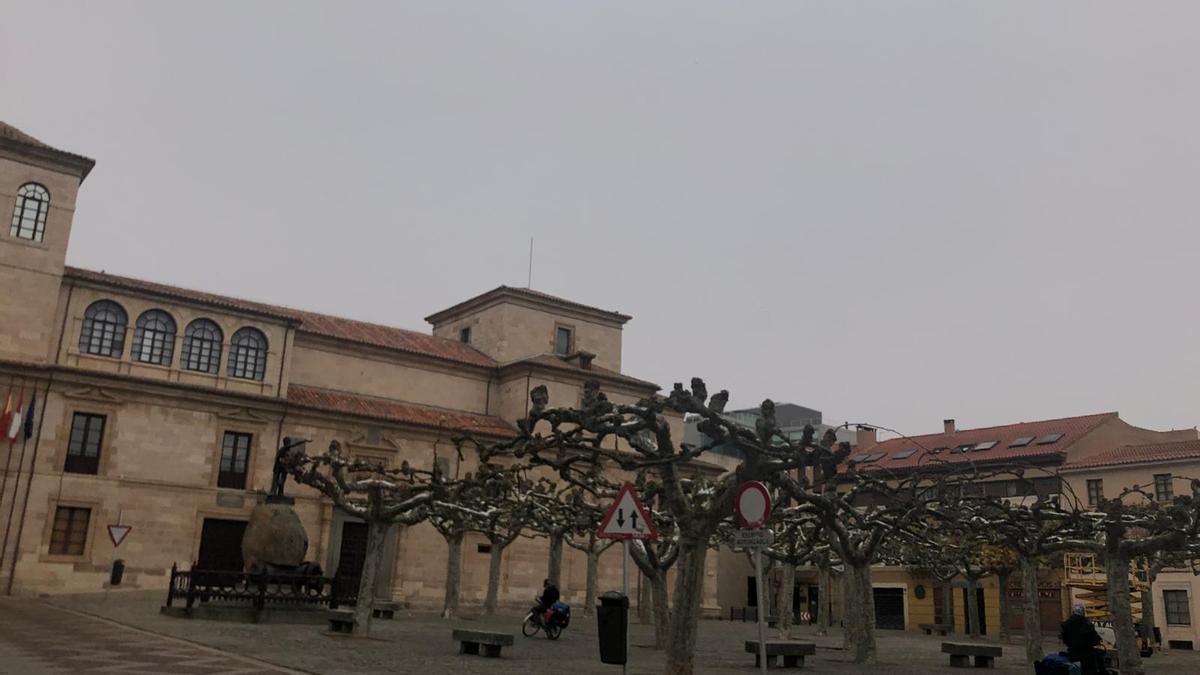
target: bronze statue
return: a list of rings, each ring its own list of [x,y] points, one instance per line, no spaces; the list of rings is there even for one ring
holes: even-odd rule
[[[288,471],[287,468],[287,459],[292,449],[301,446],[307,442],[304,438],[293,441],[290,437],[284,437],[280,446],[277,450],[275,456],[273,469],[271,486],[269,494],[275,496],[283,496]]]

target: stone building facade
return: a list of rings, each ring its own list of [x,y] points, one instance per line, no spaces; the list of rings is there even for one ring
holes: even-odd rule
[[[507,438],[525,413],[530,389],[545,384],[556,404],[578,404],[585,380],[598,380],[612,401],[630,402],[657,392],[658,385],[621,373],[621,332],[631,317],[521,288],[500,287],[427,317],[432,332],[419,332],[280,307],[67,266],[65,261],[77,192],[94,163],[86,158],[58,150],[0,122],[0,211],[14,218],[0,233],[0,392],[27,418],[0,445],[0,586],[15,594],[99,591],[106,586],[114,558],[125,562],[124,587],[165,588],[172,564],[239,567],[241,532],[254,504],[269,485],[274,451],[283,436],[306,438],[318,451],[337,438],[352,455],[428,468],[438,461],[451,473],[473,470],[469,457],[461,467],[449,439],[464,430],[483,438]],[[398,528],[389,535],[388,564],[377,594],[416,606],[440,606],[448,547],[429,525]],[[309,557],[332,571],[354,571],[365,548],[365,526],[339,512],[312,490],[288,483],[310,540]],[[500,601],[523,606],[536,594],[546,573],[547,541],[520,539],[505,551]],[[481,603],[487,587],[486,539],[470,535],[463,546],[463,601]],[[563,562],[563,594],[574,603],[584,602],[585,557],[568,549]],[[620,547],[613,547],[601,559],[600,586],[620,587]],[[716,612],[716,559],[712,559],[704,608]],[[133,529],[117,548],[105,528],[119,524]]]

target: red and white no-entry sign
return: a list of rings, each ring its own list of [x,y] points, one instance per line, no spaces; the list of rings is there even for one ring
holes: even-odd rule
[[[771,501],[767,487],[763,483],[756,481],[746,481],[739,486],[735,499],[735,512],[743,527],[749,529],[756,529],[762,527],[768,519],[771,511]]]

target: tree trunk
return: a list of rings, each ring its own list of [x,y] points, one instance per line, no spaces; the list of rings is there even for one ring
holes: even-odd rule
[[[844,610],[844,648],[850,653],[852,662],[860,664],[875,661],[877,656],[874,627],[875,614],[870,566],[869,562],[854,562],[846,561],[843,576]]]
[[[1044,651],[1040,612],[1040,598],[1038,588],[1037,557],[1022,556],[1020,560],[1021,564],[1023,603],[1023,616],[1026,659],[1030,664],[1043,658]]]
[[[551,534],[549,538],[549,556],[547,577],[553,585],[562,589],[561,578],[564,539],[563,534],[555,532]]]
[[[647,577],[648,584],[652,598],[652,611],[655,630],[655,649],[663,649],[667,645],[670,627],[670,615],[667,583],[665,574],[659,573],[653,578]]]
[[[593,616],[595,611],[594,603],[598,602],[597,583],[599,552],[595,551],[594,543],[587,551],[586,580],[586,585],[585,598],[583,612],[584,616]]]
[[[459,532],[453,534],[446,538],[448,549],[448,558],[445,585],[445,590],[442,619],[456,618],[459,604],[461,580],[461,552],[464,534]]]
[[[1142,618],[1141,622],[1142,632],[1142,637],[1148,646],[1154,644],[1154,629],[1156,625],[1156,620],[1154,614],[1153,585],[1157,578],[1157,573],[1151,568],[1147,570],[1147,585],[1145,589],[1141,591],[1141,604]]]
[[[504,546],[501,542],[492,540],[489,561],[488,581],[487,592],[484,607],[484,614],[490,616],[496,613],[498,606],[498,590],[500,579]]]
[[[639,623],[644,624],[650,624],[653,620],[653,612],[651,607],[652,599],[652,593],[651,584],[649,578],[643,570],[638,567],[640,585],[638,587],[637,616]]]
[[[369,633],[375,594],[375,588],[379,570],[383,562],[383,557],[389,523],[377,521],[368,521],[368,537],[356,603],[354,610],[354,632],[365,636]]]
[[[781,639],[790,640],[793,615],[793,598],[795,583],[795,566],[789,563],[782,563],[781,568],[781,581],[778,593],[779,595],[776,605],[778,613],[778,626]]]
[[[979,588],[978,583],[978,578],[972,576],[966,578],[967,584],[967,614],[969,625],[968,635],[974,639],[980,637],[980,617],[977,588]]]
[[[1105,569],[1107,581],[1107,595],[1111,623],[1116,635],[1118,656],[1122,675],[1144,675],[1144,669],[1138,649],[1132,618],[1129,577],[1130,573],[1130,562],[1128,556],[1122,553],[1115,547],[1109,547],[1105,553]]]
[[[694,666],[693,662],[698,628],[699,613],[701,605],[707,548],[707,536],[700,537],[680,536],[673,607],[670,618],[670,639],[668,643],[665,675],[692,675]]]
[[[948,626],[949,633],[953,634],[955,630],[954,593],[953,579],[943,582],[943,596],[942,600],[943,606],[943,623]]]
[[[832,626],[833,588],[830,569],[822,566],[819,570],[818,593],[818,635],[827,635]]]
[[[1000,595],[999,596],[1000,624],[998,630],[998,636],[1001,641],[1009,639],[1009,620],[1010,604],[1007,590],[1010,574],[1009,570],[1004,570],[997,575]]]

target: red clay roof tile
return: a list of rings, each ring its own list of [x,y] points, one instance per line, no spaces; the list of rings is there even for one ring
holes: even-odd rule
[[[351,414],[447,431],[470,432],[495,436],[512,437],[516,430],[498,417],[437,408],[298,385],[289,385],[287,398],[290,403],[332,412]]]
[[[860,448],[851,456],[851,460],[872,453],[886,453],[886,457],[862,466],[872,469],[902,470],[914,468],[935,461],[942,463],[957,463],[1006,461],[1049,457],[1066,451],[1069,446],[1101,424],[1118,416],[1116,412],[1105,413],[956,431],[952,433],[940,433],[904,438],[888,439],[868,448]],[[952,453],[951,449],[969,444],[973,446],[995,440],[997,445],[987,450]],[[1039,445],[1036,440],[1046,435],[1060,433],[1064,436],[1052,444]],[[1034,437],[1030,443],[1021,447],[1010,447],[1014,440],[1028,436]],[[899,459],[894,458],[903,450],[916,450],[912,455]],[[939,448],[945,449],[935,454],[929,452]]]
[[[65,275],[78,279],[166,296],[232,310],[247,312],[295,322],[300,332],[338,339],[477,366],[490,368],[497,366],[494,360],[468,345],[455,340],[398,328],[240,299],[100,272],[67,266]]]
[[[1188,440],[1174,442],[1124,446],[1063,465],[1062,470],[1071,470],[1168,461],[1193,458],[1200,459],[1200,440]]]

